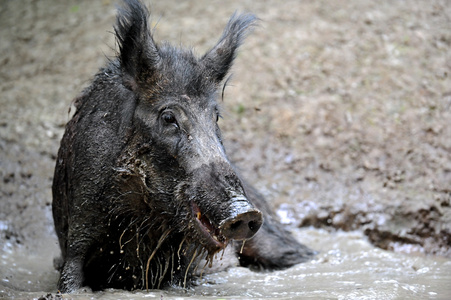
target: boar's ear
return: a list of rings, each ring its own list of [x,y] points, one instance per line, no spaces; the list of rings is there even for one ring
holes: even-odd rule
[[[121,68],[125,76],[124,81],[130,88],[134,90],[142,83],[146,83],[154,76],[157,65],[160,59],[157,46],[154,41],[148,25],[149,13],[146,7],[140,1],[124,0],[125,6],[118,8],[118,12],[116,24],[114,28],[117,41],[119,48],[119,57]]]
[[[220,82],[225,77],[233,62],[236,56],[236,51],[243,41],[246,36],[249,32],[251,27],[256,23],[257,19],[255,15],[251,14],[244,14],[238,15],[234,13],[225,28],[221,37],[216,45],[204,55],[201,59],[215,81]]]

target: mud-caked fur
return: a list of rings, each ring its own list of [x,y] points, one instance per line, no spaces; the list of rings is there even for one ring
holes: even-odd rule
[[[164,287],[169,284],[188,287],[192,274],[206,267],[198,263],[203,260],[212,265],[214,255],[228,245],[234,247],[243,265],[271,269],[285,268],[306,260],[312,252],[297,242],[278,222],[261,196],[239,178],[235,169],[226,156],[217,122],[220,112],[217,101],[218,91],[232,64],[239,46],[257,19],[251,14],[233,15],[216,45],[202,57],[196,57],[192,51],[155,43],[148,24],[149,13],[140,1],[127,0],[119,10],[115,29],[118,45],[118,55],[97,73],[92,83],[75,101],[76,112],[68,123],[58,152],[53,185],[53,216],[62,254],[61,276],[58,285],[60,292],[70,292],[87,285],[95,290],[107,288],[136,289]],[[241,243],[232,241],[247,239],[242,250]]]

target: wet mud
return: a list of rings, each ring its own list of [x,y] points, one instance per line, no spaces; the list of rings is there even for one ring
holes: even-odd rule
[[[336,238],[336,231],[356,233],[357,237],[344,235],[347,242],[369,243],[365,251],[382,253],[373,263],[380,262],[379,270],[390,267],[382,263],[384,259],[399,260],[401,265],[419,256],[413,280],[425,279],[416,271],[428,268],[429,285],[443,287],[437,292],[426,287],[406,295],[445,298],[447,277],[441,271],[450,269],[451,247],[451,56],[451,5],[446,1],[349,1],[345,2],[315,1],[274,1],[229,1],[198,1],[194,2],[160,1],[151,2],[156,39],[196,48],[198,53],[204,53],[215,41],[233,11],[252,11],[262,19],[260,25],[241,48],[233,70],[234,75],[224,94],[224,119],[220,121],[228,153],[246,178],[265,194],[283,221],[296,232],[310,232],[298,237],[308,246],[308,236],[321,235],[324,240]],[[56,155],[65,124],[70,118],[71,100],[83,89],[108,56],[114,55],[114,39],[111,31],[115,16],[114,1],[0,1],[0,181],[0,297],[36,297],[55,292],[58,274],[53,270],[53,260],[59,253],[51,215],[51,184]],[[253,273],[257,282],[265,276],[294,276],[291,270],[277,275]],[[305,268],[305,277],[320,270],[311,263],[294,269]],[[312,243],[321,254],[326,247],[324,243]],[[337,297],[349,294],[335,294],[329,289],[321,295]],[[306,281],[305,289],[315,290],[312,281]],[[344,280],[335,290],[351,286]],[[334,279],[348,275],[343,269]],[[355,268],[365,268],[364,261]],[[234,283],[226,287],[233,290]],[[234,268],[230,272],[242,272]]]

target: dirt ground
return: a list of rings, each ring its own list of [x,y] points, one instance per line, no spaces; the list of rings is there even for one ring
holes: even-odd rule
[[[224,104],[225,116],[221,123],[229,155],[237,164],[245,176],[261,190],[278,210],[284,222],[292,225],[363,231],[372,243],[381,248],[451,257],[451,5],[446,1],[251,1],[155,1],[151,3],[156,39],[194,47],[200,55],[216,42],[228,18],[235,10],[255,12],[261,20],[260,25],[242,47],[235,64],[232,84],[226,88]],[[112,1],[0,1],[0,252],[24,247],[31,252],[47,244],[57,245],[51,214],[51,185],[56,155],[73,98],[83,89],[108,56],[114,55],[114,39],[112,33],[116,7]]]

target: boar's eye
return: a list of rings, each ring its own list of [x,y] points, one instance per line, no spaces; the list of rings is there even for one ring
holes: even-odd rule
[[[217,110],[216,113],[216,122],[218,122],[221,117],[222,119],[222,116],[219,110]]]
[[[171,124],[175,126],[176,127],[178,127],[177,121],[173,113],[169,111],[165,111],[167,112],[163,112],[161,116],[162,120],[167,124]]]

